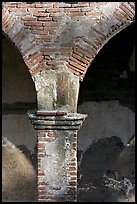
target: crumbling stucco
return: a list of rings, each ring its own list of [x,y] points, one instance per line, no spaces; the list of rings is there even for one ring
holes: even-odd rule
[[[60,69],[56,72],[52,70],[47,72],[46,70],[46,72],[43,70],[35,76],[35,82],[37,93],[38,109],[53,110],[61,110],[69,112],[76,112],[79,88],[79,78],[70,73],[66,70],[63,68],[64,69]]]
[[[70,177],[70,176],[68,173],[67,167],[69,163],[73,157],[75,158],[73,151],[74,136],[73,132],[69,131],[60,131],[58,138],[55,140],[45,145],[45,152],[47,156],[43,157],[41,160],[41,169],[45,174],[45,180],[48,184],[48,192],[50,192],[54,194],[54,195],[59,194],[63,194],[67,193],[67,188]],[[76,151],[75,149],[75,153],[76,155]]]

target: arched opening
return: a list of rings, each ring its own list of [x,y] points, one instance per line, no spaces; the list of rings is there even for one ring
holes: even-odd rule
[[[29,118],[28,117],[27,112],[37,110],[37,100],[35,87],[28,69],[23,60],[22,57],[17,49],[9,39],[2,34],[2,136],[8,140],[11,144],[15,145],[15,153],[11,154],[9,158],[5,158],[7,157],[9,152],[3,153],[2,162],[3,175],[6,175],[6,180],[2,175],[3,185],[4,186],[7,186],[7,193],[3,186],[3,198],[3,199],[14,200],[25,200],[29,197],[30,200],[34,198],[33,191],[31,193],[26,189],[36,189],[36,186],[32,186],[31,176],[34,180],[34,175],[31,175],[31,168],[29,165],[31,164],[36,172],[37,162],[37,152],[36,148],[37,140],[37,136],[36,132],[32,126]],[[30,164],[25,160],[22,159],[26,157],[30,161]],[[25,179],[29,174],[29,180],[25,183]],[[10,149],[10,143],[7,143],[7,148]],[[13,175],[16,171],[16,177],[14,180]],[[22,177],[24,174],[24,182],[21,181]],[[6,161],[9,161],[9,163],[6,167]],[[21,171],[21,163],[24,164]],[[15,180],[20,177],[19,181]],[[22,173],[19,177],[19,172]],[[9,184],[5,183],[9,181]],[[19,150],[21,150],[21,155]],[[19,171],[17,173],[17,168]]]
[[[118,190],[104,186],[103,173],[109,169],[113,169],[117,160],[119,160],[119,156],[125,149],[128,142],[135,135],[135,68],[134,63],[135,59],[134,55],[135,37],[135,24],[133,23],[109,40],[109,41],[98,54],[90,66],[80,87],[78,106],[78,112],[89,114],[78,133],[78,162],[79,166],[78,193],[78,201],[105,202],[122,202],[126,199],[119,189]],[[134,146],[132,150],[128,149],[128,153],[125,154],[126,161],[122,162],[119,170],[122,175],[130,180],[132,184],[135,182],[134,171],[135,162],[134,157]],[[130,201],[134,200],[134,195],[131,190]],[[126,167],[127,160],[130,161],[130,168]],[[125,171],[122,170],[124,167]]]

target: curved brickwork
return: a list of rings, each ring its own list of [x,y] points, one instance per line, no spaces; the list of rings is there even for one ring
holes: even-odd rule
[[[135,11],[135,2],[79,2],[75,4],[59,2],[35,2],[30,4],[25,2],[4,2],[2,12],[2,25],[4,33],[9,37],[19,50],[32,76],[34,76],[43,69],[54,70],[65,67],[74,74],[78,76],[82,80],[90,64],[99,51],[108,40],[125,27],[134,21]]]
[[[35,83],[37,94],[38,109],[43,111],[28,115],[37,132],[38,139],[37,143],[38,155],[38,202],[53,201],[77,201],[77,156],[76,152],[77,148],[77,133],[86,115],[79,116],[79,114],[75,114],[77,111],[77,103],[79,87],[79,80],[83,80],[85,74],[92,61],[101,49],[107,42],[111,38],[134,21],[135,11],[135,2],[80,2],[76,3],[50,2],[3,2],[2,17],[2,28],[3,32],[15,45],[21,54]]]

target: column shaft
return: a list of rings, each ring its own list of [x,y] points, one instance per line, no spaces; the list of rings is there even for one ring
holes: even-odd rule
[[[75,113],[70,113],[54,111],[37,111],[37,113],[29,114],[29,117],[37,132],[38,140],[37,146],[38,154],[38,201],[46,202],[51,201],[77,201],[77,132],[82,124],[83,120],[85,119],[86,115]]]

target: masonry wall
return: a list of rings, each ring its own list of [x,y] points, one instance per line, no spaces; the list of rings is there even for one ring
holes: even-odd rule
[[[95,57],[106,42],[113,36],[133,21],[135,5],[134,2],[98,2],[92,2],[73,4],[67,4],[58,2],[48,3],[36,3],[8,2],[3,4],[3,31],[18,48],[28,68],[36,87],[38,103],[38,109],[53,110],[57,109],[76,112],[77,104],[77,99],[79,87],[79,80],[86,79],[85,75],[89,65],[93,65]],[[83,94],[79,100],[79,105],[78,110],[81,112],[88,111],[88,107],[97,107],[94,114],[106,119],[106,123],[120,120],[117,116],[114,118],[112,112],[119,112],[123,110],[122,115],[126,121],[123,125],[123,129],[119,128],[118,133],[123,131],[124,127],[128,125],[128,130],[124,132],[126,136],[122,135],[121,139],[126,138],[125,144],[134,131],[134,127],[130,124],[134,123],[134,112],[133,114],[134,105],[132,100],[128,100],[128,105],[126,99],[128,95],[126,91],[122,91],[125,95],[121,97],[115,88],[122,82],[115,76],[119,75],[120,79],[125,79],[127,73],[129,81],[129,69],[127,68],[115,73],[115,67],[117,64],[113,67],[114,63],[110,62],[110,66],[114,72],[112,74],[106,63],[110,59],[106,59],[102,63],[106,69],[102,69],[101,72],[93,74],[93,81],[97,81],[97,86],[92,83],[91,88],[88,79],[85,86],[83,82],[84,89]],[[36,108],[33,101],[28,99],[24,100],[21,96],[15,103],[15,99],[9,104],[3,104],[4,115],[4,119],[8,119],[8,121],[13,121],[14,117],[17,113],[16,108],[28,110]],[[98,138],[95,131],[93,137],[87,134],[87,130],[91,128],[90,122],[87,127],[83,126],[84,130],[80,130],[81,137],[86,136],[89,140],[86,144],[92,144],[97,139],[107,136],[109,137],[111,134],[97,117],[91,120],[94,130],[101,131]],[[26,144],[30,144],[29,148],[32,148],[27,136],[24,140]],[[28,123],[24,122],[22,133],[27,127]],[[117,88],[121,87],[126,90],[125,82]],[[90,102],[89,106],[84,104],[84,109],[82,106],[85,101]],[[100,101],[99,106],[95,104],[90,104],[95,101]],[[90,92],[94,88],[92,97],[89,100]],[[15,124],[18,122],[19,130],[19,118],[16,117]],[[5,132],[7,127],[5,121],[3,124]],[[93,115],[93,109],[89,113],[89,119],[91,119],[90,114]],[[9,118],[9,112],[15,114]],[[105,83],[99,80],[102,78],[105,79]],[[79,140],[82,144],[83,140],[79,136]],[[86,147],[81,145],[81,150]],[[18,93],[15,87],[14,93]],[[111,116],[112,121],[107,116]],[[9,127],[13,123],[9,122]],[[27,94],[24,98],[31,95]],[[15,110],[10,111],[11,107]],[[64,85],[67,80],[67,86]],[[17,136],[20,133],[15,132]],[[106,93],[109,97],[104,96]],[[109,113],[106,117],[104,114]],[[100,68],[100,65],[95,68]],[[103,89],[105,85],[107,88]],[[104,102],[106,99],[108,103]],[[126,107],[122,108],[124,104]],[[101,65],[100,59],[98,60]],[[20,114],[23,112],[20,110]],[[8,118],[6,115],[8,112]]]
[[[85,126],[84,128],[84,123],[79,134],[79,146],[84,148],[86,141],[82,136],[85,132],[87,140],[87,145],[90,145],[90,137],[91,139],[91,143],[97,141],[99,138],[104,137],[117,136],[121,138],[124,144],[126,144],[131,136],[134,134],[135,128],[134,116],[135,112],[135,79],[134,64],[135,60],[134,55],[135,35],[134,37],[135,29],[135,25],[133,24],[125,29],[115,36],[107,43],[96,57],[89,68],[83,82],[81,83],[79,95],[79,102],[78,111],[84,113],[88,112],[89,116],[85,122]],[[89,124],[89,130],[85,127]],[[99,127],[96,125],[99,124]]]
[[[102,179],[103,175],[106,170],[116,168],[115,162],[118,158],[120,164],[119,173],[129,179],[134,183],[135,181],[135,166],[134,147],[125,147],[127,144],[135,134],[135,57],[134,53],[135,31],[135,26],[132,25],[113,37],[103,48],[93,61],[80,87],[79,98],[78,112],[88,114],[88,116],[84,122],[78,134],[78,162],[79,166],[78,195],[78,200],[81,201],[102,202],[106,201],[115,202],[122,202],[127,200],[119,191],[104,187]],[[133,202],[134,198],[134,193],[132,192],[128,199]],[[122,161],[119,157],[120,152],[125,155]],[[114,177],[112,178],[118,179],[118,177]],[[97,196],[101,193],[100,197]],[[125,151],[121,151],[125,148]]]

